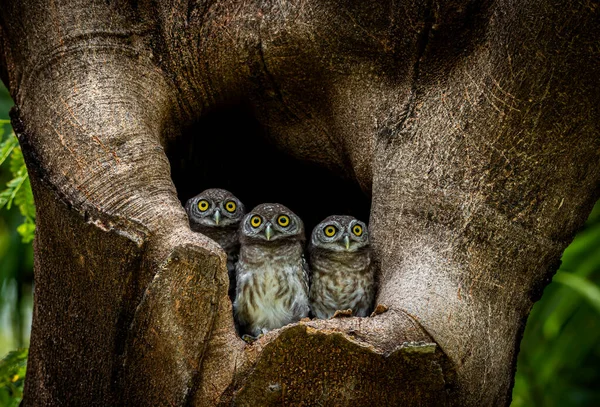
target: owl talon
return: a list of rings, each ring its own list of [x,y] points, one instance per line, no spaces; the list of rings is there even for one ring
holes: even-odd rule
[[[243,334],[242,338],[246,343],[251,344],[255,342],[265,334],[262,333],[255,337],[247,334]]]
[[[347,309],[345,310],[336,310],[334,314],[331,318],[331,319],[338,318],[351,317],[353,313],[352,309]]]
[[[387,306],[382,304],[378,304],[375,309],[370,316],[370,317],[374,317],[378,315],[382,314],[388,311],[388,307]]]

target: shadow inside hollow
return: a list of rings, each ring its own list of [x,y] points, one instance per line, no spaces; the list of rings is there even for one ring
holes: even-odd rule
[[[223,188],[229,190],[241,200],[249,211],[258,204],[268,202],[283,204],[299,215],[305,223],[307,237],[314,226],[328,216],[335,214],[349,214],[368,223],[370,210],[370,198],[363,192],[355,181],[309,162],[299,160],[279,150],[269,142],[266,131],[254,117],[250,108],[239,105],[218,110],[205,116],[184,132],[183,137],[168,147],[167,152],[172,168],[172,177],[183,205],[191,197],[208,188]]]

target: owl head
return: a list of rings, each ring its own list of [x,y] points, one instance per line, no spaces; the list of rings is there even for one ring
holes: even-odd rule
[[[240,226],[240,242],[245,243],[258,242],[267,243],[289,241],[296,241],[303,242],[305,239],[303,222],[298,216],[285,206],[280,204],[265,203],[257,206],[245,216]]]
[[[310,249],[317,248],[337,252],[355,252],[361,249],[369,246],[369,238],[366,224],[350,216],[333,215],[325,219],[314,228],[311,236]]]
[[[208,189],[195,196],[187,201],[185,207],[189,217],[192,226],[218,227],[237,226],[245,214],[245,208],[241,201],[228,191],[223,189],[218,189]]]

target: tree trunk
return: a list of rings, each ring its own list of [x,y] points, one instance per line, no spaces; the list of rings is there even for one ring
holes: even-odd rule
[[[600,177],[598,7],[594,2],[523,1],[248,1],[4,0],[1,7],[0,72],[17,105],[11,116],[28,164],[37,210],[35,249],[35,303],[24,405],[425,405],[508,405],[519,343],[528,311],[559,264],[559,257],[599,196]],[[379,280],[377,301],[389,310],[371,317],[305,321],[275,330],[249,346],[236,335],[228,294],[225,254],[214,242],[190,230],[181,202],[207,187],[228,187],[250,207],[260,202],[279,201],[298,213],[310,228],[331,213],[349,213],[370,221]]]

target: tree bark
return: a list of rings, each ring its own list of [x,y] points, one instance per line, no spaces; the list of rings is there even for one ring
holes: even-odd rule
[[[560,255],[599,197],[600,177],[598,7],[593,3],[482,1],[232,1],[119,1],[4,0],[0,10],[0,73],[17,105],[11,116],[26,159],[36,203],[35,303],[24,405],[430,405],[508,405],[519,343],[528,312],[558,266]],[[211,185],[228,187],[248,205],[276,199],[297,211],[309,227],[337,210],[369,217],[379,284],[377,301],[389,310],[373,317],[305,321],[275,330],[249,346],[236,335],[228,294],[225,253],[211,240],[191,231],[181,201]]]

